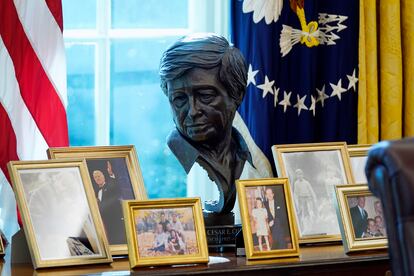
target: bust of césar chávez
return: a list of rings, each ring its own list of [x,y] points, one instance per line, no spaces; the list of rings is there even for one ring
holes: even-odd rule
[[[252,163],[250,153],[242,136],[232,125],[236,111],[243,99],[245,93],[247,76],[246,63],[240,51],[230,45],[226,39],[220,36],[212,34],[184,36],[167,49],[161,58],[160,69],[161,86],[163,91],[168,97],[176,129],[172,131],[167,141],[168,145],[188,174],[195,162],[207,171],[209,178],[216,183],[220,194],[219,200],[204,206],[209,211],[222,214],[228,214],[233,209],[236,197],[235,180],[239,179],[246,162]]]

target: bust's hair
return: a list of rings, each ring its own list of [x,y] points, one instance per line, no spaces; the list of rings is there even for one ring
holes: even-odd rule
[[[161,59],[159,73],[161,81],[161,87],[164,93],[168,96],[167,86],[167,82],[177,79],[193,68],[209,69],[219,67],[219,74],[218,79],[223,84],[230,96],[236,102],[237,106],[241,103],[245,93],[247,78],[247,70],[245,61],[241,53],[237,48],[230,46],[228,42],[224,37],[213,34],[196,34],[187,36],[181,38],[167,49],[164,53]]]

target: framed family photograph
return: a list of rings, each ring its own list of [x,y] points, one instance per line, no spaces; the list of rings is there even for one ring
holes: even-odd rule
[[[106,236],[103,230],[103,224],[98,212],[98,208],[89,179],[85,161],[78,159],[70,160],[20,161],[12,161],[7,165],[13,184],[19,209],[21,214],[25,234],[35,269],[39,268],[104,263],[110,263],[112,260]]]
[[[384,215],[381,201],[369,191],[368,185],[360,184],[362,185],[341,185],[336,187],[336,191],[337,203],[336,207],[341,228],[341,232],[344,246],[346,253],[350,252],[370,250],[387,249],[387,232],[385,226]]]
[[[368,152],[371,146],[372,145],[366,144],[362,144],[360,145],[348,145],[347,147],[350,159],[350,161],[352,172],[354,178],[355,184],[363,184],[368,182],[365,173],[365,168],[368,156]]]
[[[109,243],[112,255],[125,255],[128,253],[127,246],[123,214],[121,200],[142,200],[147,199],[145,188],[136,152],[134,146],[97,146],[95,147],[78,147],[50,148],[47,153],[51,159],[80,158],[85,158],[89,174],[90,181],[99,209],[100,214],[102,218]]]
[[[247,260],[287,257],[294,257],[299,255],[299,249],[297,232],[292,200],[290,193],[290,189],[287,178],[273,178],[269,179],[236,180],[237,191],[240,207],[242,223],[242,228],[246,253]]]
[[[129,259],[131,268],[146,266],[151,266],[200,263],[208,263],[208,250],[201,206],[201,202],[199,198],[184,198],[182,199],[169,199],[138,201],[124,201],[123,206],[127,235],[129,254]]]
[[[336,143],[298,144],[284,145],[277,145],[272,147],[277,173],[279,177],[287,177],[289,180],[299,232],[299,243],[309,243],[341,241],[340,231],[334,205],[335,197],[335,192],[334,187],[338,185],[354,183],[350,167],[348,154],[345,142],[338,142]]]

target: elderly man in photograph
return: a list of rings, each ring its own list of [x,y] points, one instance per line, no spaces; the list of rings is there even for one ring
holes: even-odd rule
[[[121,193],[119,188],[114,180],[109,177],[105,177],[104,173],[100,170],[94,170],[92,176],[93,174],[93,179],[98,189],[96,189],[96,196],[98,203],[99,208],[101,215],[105,228],[107,234],[108,240],[110,244],[122,244],[126,243],[125,232],[120,197],[121,199]]]
[[[368,224],[368,214],[366,210],[364,209],[365,205],[365,198],[364,196],[360,196],[358,197],[357,198],[357,205],[351,208],[350,207],[350,212],[353,226],[356,239],[357,238],[362,238],[363,233],[367,230]]]
[[[166,50],[161,59],[160,68],[161,88],[168,98],[172,112],[174,122],[176,127],[168,137],[167,144],[188,174],[193,170],[204,171],[203,178],[209,178],[208,184],[213,182],[218,186],[219,200],[205,202],[205,210],[217,215],[221,215],[220,220],[225,220],[231,214],[230,224],[234,224],[234,219],[231,213],[236,201],[236,194],[235,179],[269,177],[272,173],[263,175],[253,164],[252,156],[244,138],[238,130],[232,126],[236,111],[243,99],[246,90],[247,70],[244,58],[239,50],[231,46],[225,38],[213,34],[191,35],[180,39]]]

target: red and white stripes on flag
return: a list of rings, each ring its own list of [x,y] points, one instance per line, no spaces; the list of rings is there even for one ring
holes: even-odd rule
[[[67,99],[66,80],[66,66],[63,36],[63,21],[61,0],[0,0],[0,167],[6,177],[8,176],[6,164],[11,160],[26,160],[47,159],[46,151],[49,146],[68,146],[68,134],[66,112]]]

